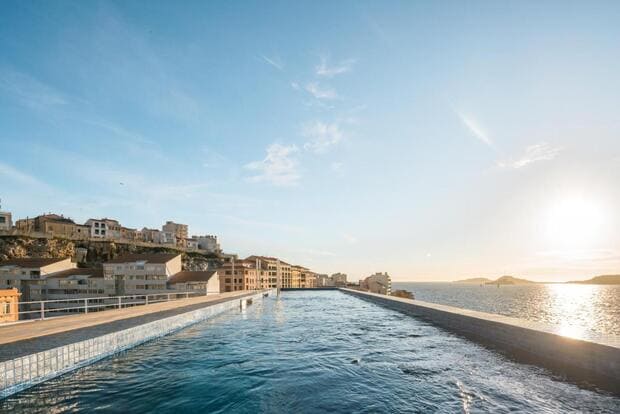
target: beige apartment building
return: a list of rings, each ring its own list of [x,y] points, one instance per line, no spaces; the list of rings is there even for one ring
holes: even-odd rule
[[[360,281],[360,288],[368,291],[373,293],[377,293],[387,295],[391,295],[391,279],[387,272],[384,273],[378,272]]]
[[[9,322],[14,322],[19,320],[18,308],[19,308],[18,304],[20,300],[20,295],[21,295],[17,289],[0,289],[0,323]]]
[[[29,233],[34,232],[46,233],[52,236],[56,236],[80,239],[88,239],[90,236],[90,226],[77,224],[71,219],[58,214],[47,214],[31,218],[22,219],[16,221],[15,226],[18,230]]]
[[[168,279],[177,273],[182,272],[181,254],[126,254],[117,257],[103,264],[103,271],[104,279],[111,280],[115,283],[115,295],[150,294],[166,292]]]
[[[336,273],[331,275],[331,279],[333,283],[333,286],[340,287],[346,287],[347,283],[347,275],[343,273]]]
[[[46,299],[46,277],[52,274],[63,271],[76,268],[76,264],[71,262],[71,258],[20,258],[0,262],[0,289],[10,289],[15,288],[22,294],[21,301],[37,301]]]
[[[182,247],[186,247],[189,232],[188,231],[188,225],[184,224],[175,223],[171,221],[167,221],[162,227],[162,239],[161,243],[166,244],[173,244]]]
[[[220,288],[221,292],[228,292],[242,290],[253,290],[260,289],[258,274],[258,271],[255,260],[249,260],[231,260],[218,269],[218,272],[220,276]]]

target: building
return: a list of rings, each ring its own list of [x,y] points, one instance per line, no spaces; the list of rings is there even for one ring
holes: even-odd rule
[[[198,249],[198,241],[196,237],[195,236],[193,237],[186,239],[186,247],[187,249],[196,250]]]
[[[151,229],[144,227],[140,232],[140,236],[142,241],[149,243],[151,243],[160,244],[162,239],[162,233],[160,230],[156,229]]]
[[[369,292],[383,294],[387,295],[391,295],[391,279],[387,272],[383,273],[378,272],[360,281],[360,288]]]
[[[71,258],[21,258],[0,262],[0,289],[9,289],[16,288],[22,294],[21,301],[25,302],[42,300],[46,300],[46,277],[57,272],[73,269],[77,266],[71,262]]]
[[[113,296],[115,292],[114,280],[104,279],[102,269],[90,268],[75,268],[54,273],[46,277],[46,299],[51,300],[73,298],[88,298]]]
[[[333,281],[333,286],[340,287],[346,287],[347,283],[347,275],[343,273],[336,273],[331,275],[332,283]]]
[[[71,219],[58,214],[48,214],[44,215],[41,215],[34,218],[29,218],[17,220],[16,225],[17,229],[27,233],[36,232],[45,233],[50,235],[78,239],[88,239],[90,236],[90,226],[77,224]]]
[[[115,295],[148,294],[152,294],[165,292],[167,288],[166,284],[169,278],[182,270],[181,254],[125,254],[117,257],[103,264],[103,271],[104,279],[111,280],[115,283]]]
[[[224,265],[217,270],[220,276],[220,292],[228,292],[242,290],[252,290],[261,289],[260,284],[259,273],[256,260],[245,259],[247,260],[234,260],[224,263]]]
[[[5,231],[11,230],[13,226],[12,219],[12,214],[9,212],[4,212],[0,211],[0,231],[4,230]]]
[[[318,283],[316,274],[308,269],[303,268],[301,275],[300,286],[302,288],[316,288]]]
[[[318,274],[317,273],[316,278],[317,287],[330,287],[334,286],[333,281],[328,274]]]
[[[17,289],[2,289],[0,292],[0,323],[9,322],[13,322],[19,320],[19,304],[18,306],[20,295],[21,295]]]
[[[113,219],[103,218],[101,219],[90,219],[86,221],[85,225],[89,227],[90,231],[90,237],[93,238],[116,239],[122,239],[121,229],[122,227],[118,221]]]
[[[216,236],[210,235],[205,235],[203,236],[193,236],[193,238],[197,240],[198,249],[206,251],[210,253],[220,253],[221,249]]]
[[[128,228],[121,226],[120,229],[120,239],[125,240],[132,241],[141,240],[141,238],[140,231],[136,229]]]
[[[168,281],[168,288],[181,292],[197,292],[207,294],[218,294],[221,290],[221,285],[220,276],[218,271],[181,271],[172,276]]]
[[[269,288],[288,288],[292,287],[292,282],[291,265],[275,257],[259,256],[252,255],[244,259],[255,262],[257,267],[259,280],[259,286],[264,289]]]
[[[189,239],[188,225],[183,224],[175,223],[171,221],[167,221],[162,227],[162,234],[164,234],[162,241],[163,244],[174,244],[182,247],[186,247],[186,239]]]

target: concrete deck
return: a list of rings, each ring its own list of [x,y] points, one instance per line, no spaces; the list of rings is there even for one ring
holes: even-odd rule
[[[0,326],[0,362],[13,359],[73,343],[144,324],[150,322],[230,300],[256,294],[258,291],[243,291],[210,295],[118,309],[59,317]]]

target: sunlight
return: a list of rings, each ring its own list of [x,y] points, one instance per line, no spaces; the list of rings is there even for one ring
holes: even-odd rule
[[[604,237],[605,228],[608,223],[606,212],[602,205],[595,200],[584,196],[573,196],[563,198],[552,204],[548,210],[545,220],[545,234],[548,241],[552,246],[565,248],[586,247],[594,245],[595,243],[603,241]]]

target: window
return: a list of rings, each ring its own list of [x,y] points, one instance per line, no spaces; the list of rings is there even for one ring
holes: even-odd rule
[[[0,305],[0,314],[4,315],[12,313],[10,311],[10,304],[7,302],[2,302]]]
[[[4,224],[5,222],[6,224],[6,217],[2,216],[0,216],[0,223]]]

